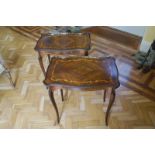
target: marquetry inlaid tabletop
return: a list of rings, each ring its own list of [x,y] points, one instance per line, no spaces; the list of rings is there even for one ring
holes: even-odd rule
[[[58,84],[74,86],[86,87],[97,86],[109,86],[116,86],[118,85],[117,80],[118,82],[118,73],[115,61],[112,57],[93,58],[89,57],[71,57],[67,58],[53,57],[47,71],[46,78],[44,82],[46,84]]]
[[[81,49],[89,50],[90,48],[90,34],[88,33],[61,33],[59,34],[43,34],[38,41],[37,44],[35,48],[35,50],[39,51],[46,50],[51,50],[49,51],[56,50],[64,50]]]

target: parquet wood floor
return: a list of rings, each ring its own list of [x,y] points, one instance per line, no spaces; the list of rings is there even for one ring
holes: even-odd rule
[[[45,26],[43,27],[37,26],[33,27],[35,26],[18,26],[14,27],[11,27],[9,28],[20,34],[30,38],[34,40],[37,40],[40,36],[41,33],[47,33],[53,30],[54,27]]]
[[[62,116],[60,125],[55,125],[56,116],[52,105],[49,99],[47,90],[42,83],[43,77],[37,58],[37,54],[34,50],[35,42],[36,37],[32,38],[23,36],[20,28],[20,34],[7,27],[0,27],[0,53],[6,61],[11,71],[13,78],[16,82],[16,89],[12,88],[4,75],[0,77],[0,128],[105,128],[155,128],[155,103],[154,96],[155,82],[154,71],[144,75],[135,69],[134,62],[131,57],[132,50],[127,48],[126,50],[115,44],[114,45],[103,37],[92,35],[92,46],[91,55],[98,55],[96,56],[111,54],[115,56],[117,60],[117,64],[120,72],[121,87],[117,91],[115,104],[114,104],[109,122],[109,127],[106,127],[104,121],[104,117],[107,106],[108,100],[103,104],[102,91],[91,92],[69,91],[65,91],[66,98],[65,103],[62,103],[59,92],[56,92],[56,100]],[[33,27],[28,27],[30,33],[26,32],[26,33],[33,37],[33,32],[38,29]],[[40,34],[40,30],[44,30],[44,28],[38,27],[39,31],[36,35]]]
[[[90,32],[92,33],[103,38],[105,38],[109,41],[113,41],[111,42],[116,43],[125,47],[125,48],[129,48],[136,51],[138,49],[142,39],[142,37],[131,34],[126,32],[120,31],[116,29],[106,26],[92,26],[94,27],[89,27],[85,29],[82,30],[85,31]]]

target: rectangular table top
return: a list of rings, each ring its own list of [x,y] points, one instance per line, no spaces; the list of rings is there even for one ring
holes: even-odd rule
[[[88,33],[62,33],[58,34],[43,34],[38,41],[35,48],[36,51],[55,51],[68,50],[72,50],[79,49],[88,50],[90,49],[90,45],[91,41],[90,38],[90,34]]]
[[[44,81],[45,85],[65,85],[77,87],[86,87],[105,86],[111,86],[116,87],[119,85],[118,76],[118,72],[117,67],[115,63],[115,59],[111,57],[94,58],[86,57],[79,57],[75,56],[75,57],[62,58],[58,57],[53,57],[49,66],[47,70],[46,77]]]

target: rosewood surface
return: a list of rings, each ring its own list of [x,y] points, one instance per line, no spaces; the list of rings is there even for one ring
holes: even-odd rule
[[[81,50],[79,49],[89,50],[90,48],[90,34],[86,32],[82,33],[67,33],[49,34],[42,34],[40,39],[39,39],[35,48],[38,51],[46,50],[47,51],[52,51],[69,50],[78,50],[76,49]]]
[[[74,55],[88,55],[88,52],[91,47],[91,44],[90,33],[86,32],[83,33],[68,33],[50,34],[42,34],[35,47],[35,50],[38,51],[39,56],[38,58],[40,65],[41,68],[45,76],[45,74],[46,70],[44,66],[43,59],[44,56],[48,56],[50,62],[50,57],[56,55],[63,55],[67,56]]]
[[[92,57],[79,57],[75,56],[73,57],[63,58],[57,57],[53,57],[47,70],[46,77],[44,81],[44,83],[49,89],[49,93],[51,101],[52,102],[54,107],[57,114],[57,118],[58,124],[60,120],[58,110],[56,103],[54,99],[54,95],[53,91],[57,88],[62,89],[62,88],[73,89],[85,90],[89,91],[96,90],[104,90],[109,87],[113,88],[112,89],[112,92],[110,97],[110,101],[107,109],[105,118],[106,124],[107,126],[108,124],[108,118],[110,110],[114,102],[115,98],[115,89],[119,87],[118,70],[115,61],[115,59],[111,57],[102,57],[98,58]],[[105,100],[106,91],[104,94],[103,100]]]

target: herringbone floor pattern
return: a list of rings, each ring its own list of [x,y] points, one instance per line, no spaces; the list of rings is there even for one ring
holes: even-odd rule
[[[133,80],[128,80],[123,75],[126,71],[130,77],[130,73],[137,76],[136,80],[140,83],[141,82],[138,77],[142,73],[136,72],[133,67],[132,60],[127,58],[130,56],[127,52],[122,53],[121,49],[118,57],[118,50],[110,48],[107,48],[104,39],[96,36],[92,36],[93,44],[91,55],[105,55],[110,50],[113,56],[115,51],[117,54],[117,63],[119,67],[120,74],[121,86],[117,91],[115,104],[114,104],[109,122],[109,127],[106,127],[104,121],[104,117],[107,106],[108,100],[103,104],[103,92],[101,91],[94,92],[66,91],[66,98],[65,103],[62,103],[59,92],[56,92],[56,99],[60,112],[62,115],[60,125],[55,125],[56,116],[52,105],[49,99],[47,90],[42,83],[43,77],[37,58],[37,53],[33,50],[36,42],[29,38],[17,33],[9,28],[1,27],[0,30],[0,53],[6,61],[11,71],[13,78],[16,82],[16,88],[14,89],[11,87],[5,75],[0,77],[0,128],[155,128],[155,101],[149,99],[154,95],[149,96],[150,92],[153,93],[152,89],[155,89],[153,77],[148,87],[152,88],[149,92],[142,84],[140,85],[134,83]],[[146,82],[146,78],[151,75],[145,75],[145,78],[140,78]],[[126,65],[127,70],[123,70],[123,65]],[[97,48],[99,52],[95,52]]]
[[[18,33],[30,38],[34,40],[37,40],[40,36],[41,33],[47,33],[53,30],[54,27],[44,26],[45,27],[35,26],[36,27],[30,26],[18,26],[14,27],[10,27],[10,29],[11,29]]]

